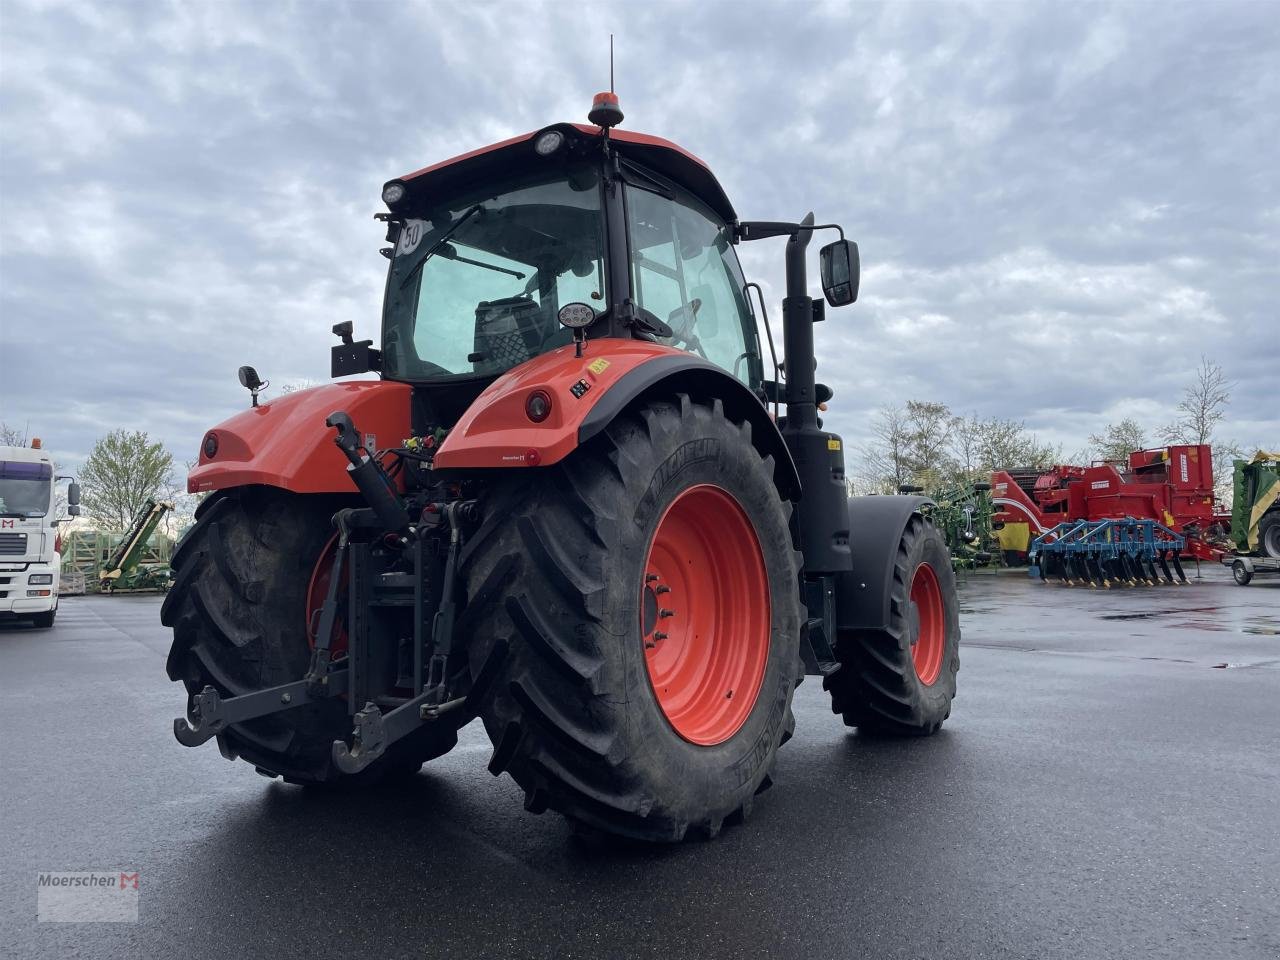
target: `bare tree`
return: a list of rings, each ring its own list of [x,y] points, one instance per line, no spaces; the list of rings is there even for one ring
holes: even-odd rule
[[[25,447],[27,444],[27,437],[25,429],[21,431],[11,427],[4,422],[0,422],[0,445]]]
[[[949,454],[949,446],[955,418],[948,407],[943,403],[912,400],[906,404],[906,416],[909,432],[909,462],[914,479],[920,484],[929,488],[935,487],[953,472]]]
[[[1221,367],[1202,356],[1200,365],[1196,372],[1194,381],[1186,387],[1177,408],[1180,412],[1180,416],[1161,430],[1163,442],[1182,444],[1212,444],[1215,428],[1224,419],[1234,382],[1228,381]]]
[[[898,406],[887,406],[877,412],[871,426],[875,439],[863,449],[863,460],[867,478],[877,492],[896,492],[898,487],[909,482],[912,474],[910,459],[911,429],[905,410]]]
[[[982,422],[979,437],[979,446],[981,461],[985,469],[990,470],[1018,467],[1048,468],[1061,459],[1060,451],[1049,445],[1040,443],[1037,437],[1027,430],[1024,422],[992,417]]]
[[[1089,439],[1093,449],[1094,460],[1127,462],[1129,453],[1146,448],[1148,443],[1145,431],[1137,422],[1130,418],[1125,418],[1118,423],[1108,424],[1103,434],[1092,434]]]

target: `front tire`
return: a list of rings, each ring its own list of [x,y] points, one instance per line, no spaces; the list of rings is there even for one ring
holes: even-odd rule
[[[833,713],[841,714],[846,725],[875,733],[903,736],[928,736],[938,731],[949,716],[956,689],[956,674],[959,668],[959,605],[946,542],[941,532],[926,517],[913,514],[896,546],[890,606],[890,622],[886,629],[840,631],[835,649],[841,667],[824,680],[824,687],[831,693]],[[1044,557],[1040,557],[1042,576],[1046,576]]]
[[[303,679],[310,661],[308,593],[312,577],[332,535],[330,517],[344,502],[338,498],[297,495],[267,487],[249,487],[213,494],[197,509],[196,522],[175,550],[172,564],[176,579],[162,605],[161,620],[175,631],[166,666],[171,680],[181,680],[190,696],[210,684],[225,698]],[[360,786],[416,772],[424,762],[447,752],[457,742],[456,730],[428,727],[392,745],[385,756],[355,776],[342,774],[331,762],[332,742],[349,737],[353,727],[345,698],[335,698],[230,726],[216,738],[225,757],[245,759],[261,773],[305,785]]]
[[[55,606],[52,610],[42,612],[35,614],[32,618],[34,626],[38,629],[48,629],[53,626],[56,617],[57,607]]]
[[[473,673],[478,673],[502,637],[510,648],[481,717],[495,747],[489,770],[509,773],[525,791],[528,810],[552,809],[605,832],[651,841],[679,841],[687,835],[714,836],[727,819],[746,815],[756,794],[768,786],[776,749],[794,730],[790,699],[800,675],[798,565],[788,525],[789,508],[774,485],[772,463],[752,446],[749,425],[727,421],[719,402],[704,404],[680,400],[650,403],[616,420],[605,433],[556,466],[514,477],[485,497],[483,522],[464,556]]]

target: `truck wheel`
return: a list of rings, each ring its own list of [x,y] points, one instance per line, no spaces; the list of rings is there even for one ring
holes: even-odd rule
[[[176,579],[162,606],[161,620],[175,631],[166,666],[171,680],[181,680],[190,696],[210,684],[225,698],[301,679],[309,666],[311,646],[308,635],[318,604],[311,586],[333,555],[326,548],[332,536],[330,516],[345,503],[341,498],[297,495],[266,487],[247,487],[211,495],[198,509],[195,523],[176,548],[172,562]],[[357,786],[416,771],[423,763],[448,751],[456,742],[456,731],[427,728],[393,745],[386,756],[355,776],[342,775],[331,763],[332,741],[350,736],[353,724],[342,697],[231,726],[218,736],[219,749],[230,759],[241,757],[264,774],[307,785]]]
[[[706,405],[683,396],[672,402],[652,402],[620,417],[601,435],[558,465],[513,476],[486,495],[481,506],[485,519],[467,547],[464,563],[469,603],[458,630],[474,638],[469,652],[474,675],[507,649],[481,714],[494,748],[490,772],[509,772],[526,793],[526,808],[538,813],[549,807],[601,831],[652,841],[715,836],[725,821],[746,816],[754,796],[769,785],[776,750],[792,733],[791,695],[800,677],[798,561],[788,524],[790,509],[774,485],[772,458],[762,458],[751,442],[750,426],[727,421],[719,401]]]
[[[53,626],[56,616],[57,609],[55,605],[53,610],[36,613],[32,618],[35,627],[39,629],[47,629]]]
[[[1259,523],[1258,537],[1262,553],[1271,558],[1280,558],[1280,510],[1272,510],[1264,514]]]
[[[1235,582],[1239,585],[1246,586],[1251,582],[1253,575],[1243,562],[1239,560],[1235,560],[1232,565],[1232,572]]]
[[[831,695],[833,712],[841,714],[847,725],[882,734],[920,736],[936,733],[950,713],[959,665],[959,606],[945,538],[929,520],[918,515],[912,516],[897,546],[890,606],[890,623],[887,629],[841,631],[834,650],[842,666],[823,681]]]

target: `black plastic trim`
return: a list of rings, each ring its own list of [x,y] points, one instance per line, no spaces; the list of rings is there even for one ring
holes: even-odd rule
[[[715,365],[692,355],[667,355],[648,360],[623,376],[597,402],[579,427],[578,439],[581,446],[602,431],[620,414],[635,402],[650,396],[686,393],[694,397],[720,398],[727,416],[751,423],[753,444],[764,454],[774,458],[775,480],[783,497],[798,500],[801,492],[798,472],[790,452],[768,411],[750,389]]]
[[[890,597],[898,544],[911,516],[923,513],[934,501],[922,496],[860,496],[849,498],[850,541],[853,564],[852,571],[838,574],[836,581],[836,623],[839,630],[864,629],[887,629],[890,619]]]

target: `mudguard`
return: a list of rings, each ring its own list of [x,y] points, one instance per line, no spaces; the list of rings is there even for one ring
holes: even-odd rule
[[[199,463],[188,476],[187,492],[198,493],[250,484],[263,484],[301,493],[354,493],[354,488],[346,470],[348,461],[332,441],[333,431],[325,426],[325,418],[337,409],[347,411],[363,434],[366,448],[397,446],[411,433],[411,389],[407,384],[389,381],[352,381],[301,390],[244,411],[209,430],[202,442]],[[206,451],[210,435],[217,446],[212,458]]]
[[[887,628],[890,620],[890,600],[894,563],[899,542],[910,518],[934,503],[928,497],[908,496],[860,496],[849,499],[850,537],[854,569],[836,575],[836,622],[838,630]]]
[[[751,423],[753,442],[762,453],[774,457],[775,479],[785,497],[799,496],[798,476],[790,454],[766,408],[746,386],[707,360],[678,349],[644,341],[603,339],[588,342],[583,357],[577,357],[572,344],[537,356],[507,372],[483,391],[461,418],[438,449],[434,462],[435,469],[516,468],[545,466],[557,463],[605,428],[627,406],[645,396],[681,393],[720,399],[728,416]],[[544,421],[533,423],[525,409],[530,396],[541,390],[550,398],[550,410]]]

